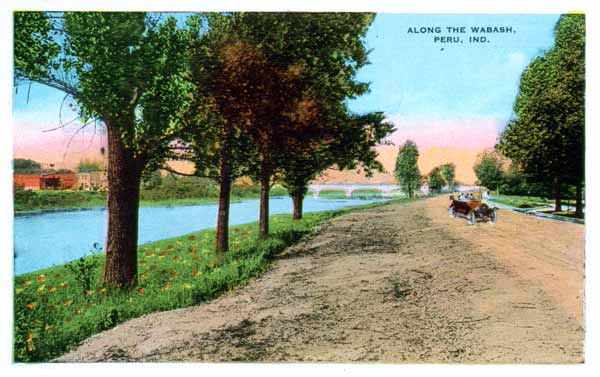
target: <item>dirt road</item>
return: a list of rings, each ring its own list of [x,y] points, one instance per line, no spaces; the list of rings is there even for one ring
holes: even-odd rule
[[[570,363],[583,361],[583,226],[500,210],[498,224],[478,223],[469,227],[464,219],[450,219],[446,212],[447,198],[435,198],[404,205],[391,205],[338,217],[324,225],[317,235],[293,247],[286,255],[275,262],[271,270],[245,287],[204,305],[146,316],[132,320],[87,340],[76,350],[62,357],[58,361],[357,361],[394,362],[477,362]]]

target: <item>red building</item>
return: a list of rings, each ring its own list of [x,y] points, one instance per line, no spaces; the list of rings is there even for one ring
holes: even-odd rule
[[[14,173],[14,186],[20,186],[27,190],[54,189],[75,189],[77,186],[77,175],[74,173],[60,173],[38,174],[18,174]]]
[[[13,176],[13,182],[14,186],[22,187],[27,190],[40,190],[40,174],[16,174],[16,172]]]
[[[42,174],[40,177],[40,189],[59,189],[61,190],[66,189],[75,189],[77,185],[77,175],[74,173],[53,173],[49,174]]]

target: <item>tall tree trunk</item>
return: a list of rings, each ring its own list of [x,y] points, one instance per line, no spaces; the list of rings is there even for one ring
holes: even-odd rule
[[[553,184],[555,204],[555,212],[557,212],[562,211],[561,194],[561,185],[559,180],[555,179]]]
[[[293,205],[293,220],[298,220],[302,219],[303,211],[303,203],[304,195],[303,190],[296,190],[291,193]]]
[[[575,215],[578,217],[582,218],[583,216],[583,200],[582,196],[583,186],[581,182],[576,183],[576,208]]]
[[[259,178],[260,188],[260,199],[259,222],[259,227],[258,238],[263,239],[267,238],[269,233],[269,219],[268,221],[269,213],[269,200],[270,182],[271,174],[269,169],[263,166],[261,170]]]
[[[105,250],[106,254],[103,275],[103,283],[111,287],[120,288],[129,288],[135,286],[137,274],[138,213],[141,175],[142,166],[135,157],[132,150],[128,149],[122,141],[119,132],[113,129],[110,122],[106,121],[108,145],[108,161],[107,170],[108,186],[106,204],[107,202],[107,228]]]
[[[231,178],[231,133],[232,131],[231,126],[228,121],[224,127],[220,155],[221,160],[220,163],[219,190],[219,196],[215,244],[215,248],[218,258],[221,259],[224,253],[228,251],[229,210],[230,206]]]

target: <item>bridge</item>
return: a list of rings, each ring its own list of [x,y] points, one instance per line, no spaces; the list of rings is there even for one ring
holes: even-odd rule
[[[318,197],[321,191],[334,190],[340,190],[345,191],[345,197],[351,197],[353,192],[357,190],[376,190],[380,192],[382,196],[389,195],[393,191],[401,189],[400,185],[396,184],[379,184],[357,183],[324,183],[320,184],[317,183],[308,185],[308,191],[312,193],[315,198]]]

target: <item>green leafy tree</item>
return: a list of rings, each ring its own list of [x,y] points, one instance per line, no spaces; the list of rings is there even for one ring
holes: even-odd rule
[[[79,162],[76,168],[77,172],[83,173],[87,172],[91,172],[98,171],[102,170],[101,162],[84,159]]]
[[[582,214],[582,189],[584,178],[585,43],[585,15],[562,15],[555,28],[555,45],[543,55],[534,59],[522,74],[518,93],[514,106],[515,117],[508,125],[501,137],[498,148],[507,157],[519,164],[525,173],[537,181],[550,183],[554,186],[555,210],[561,211],[561,186],[566,182],[577,186],[577,213]]]
[[[254,148],[255,158],[247,164],[251,175],[260,183],[259,238],[265,238],[268,234],[268,210],[269,190],[275,175],[281,174],[281,160],[287,150],[297,142],[315,143],[308,126],[318,124],[312,120],[321,112],[318,107],[324,103],[333,103],[364,93],[368,85],[354,81],[356,70],[366,63],[367,52],[362,39],[373,18],[372,14],[345,13],[325,14],[287,13],[232,13],[212,17],[213,27],[226,29],[221,47],[212,54],[217,60],[208,91],[223,119],[224,125],[220,146],[221,162],[227,168],[227,162],[232,149],[225,141],[238,132],[243,136],[237,140],[249,139]],[[226,176],[227,169],[220,175]]]
[[[168,152],[170,142],[178,136],[180,116],[188,109],[193,86],[189,80],[189,67],[187,55],[191,34],[188,30],[179,28],[174,17],[162,22],[156,16],[138,12],[117,13],[107,12],[66,12],[62,13],[18,12],[15,16],[15,45],[14,61],[16,81],[33,81],[58,89],[73,97],[79,106],[81,119],[98,119],[107,130],[107,173],[108,177],[106,254],[103,277],[104,284],[115,287],[131,287],[136,283],[137,263],[138,207],[141,176],[145,169],[154,170]]]
[[[502,183],[504,178],[504,163],[503,159],[497,151],[491,150],[486,150],[479,154],[473,168],[477,178],[477,184],[482,185],[492,190],[497,190]]]
[[[13,168],[15,173],[22,174],[40,174],[42,171],[41,165],[40,163],[30,159],[20,159],[18,158],[13,160]]]
[[[429,172],[427,181],[430,189],[434,192],[439,192],[442,188],[443,187],[445,182],[443,177],[442,176],[440,167],[435,167]]]
[[[385,122],[383,113],[373,113],[362,115],[347,114],[345,107],[340,104],[338,111],[331,109],[327,116],[319,119],[319,123],[326,126],[321,134],[321,138],[315,138],[319,142],[311,143],[293,143],[280,163],[282,174],[281,183],[287,190],[292,199],[293,205],[293,219],[298,220],[302,218],[302,204],[310,181],[327,168],[334,166],[341,170],[346,169],[362,168],[369,177],[373,171],[383,171],[383,165],[376,160],[377,154],[373,147],[393,131],[393,126]]]
[[[417,164],[418,160],[419,154],[416,144],[412,140],[407,140],[401,148],[400,146],[395,167],[395,178],[399,181],[403,191],[411,198],[413,197],[420,184],[421,178],[421,174]]]
[[[444,181],[445,185],[446,185],[451,189],[456,185],[455,176],[456,167],[455,164],[451,163],[446,163],[448,164],[444,164],[439,167],[440,173]]]

